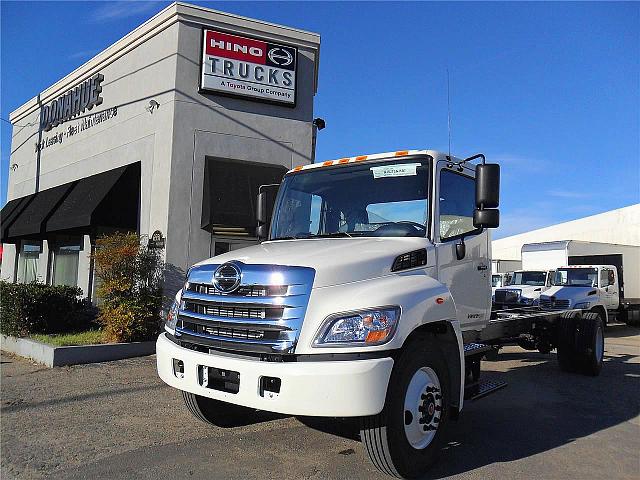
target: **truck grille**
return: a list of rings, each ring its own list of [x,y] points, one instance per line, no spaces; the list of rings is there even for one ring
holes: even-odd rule
[[[312,268],[268,265],[247,265],[234,261],[234,266],[241,270],[240,285],[229,293],[222,292],[213,286],[214,273],[218,270],[217,280],[225,276],[225,265],[202,265],[191,269],[186,287],[183,291],[175,337],[203,348],[217,348],[247,352],[274,353],[293,353],[304,318],[315,274]],[[273,280],[278,281],[277,285],[269,284]]]
[[[541,297],[539,301],[540,307],[544,309],[568,309],[570,305],[570,301],[563,299],[554,299],[550,297]]]
[[[287,294],[288,286],[250,285],[240,287],[235,292],[231,293],[222,292],[218,290],[212,285],[196,283],[189,283],[188,291],[210,295],[220,295],[224,296],[228,295],[253,297],[280,296]]]
[[[249,307],[224,304],[211,304],[197,303],[186,301],[185,303],[184,310],[200,314],[219,317],[258,319],[264,319],[268,318],[275,319],[281,318],[283,312],[283,308],[261,307]]]
[[[508,304],[517,303],[520,296],[520,292],[516,290],[503,290],[497,289],[494,295],[495,303],[500,304]]]

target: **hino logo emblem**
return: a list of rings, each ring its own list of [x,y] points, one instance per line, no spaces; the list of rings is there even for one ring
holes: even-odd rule
[[[225,263],[217,268],[214,273],[212,281],[216,289],[222,292],[227,293],[233,292],[240,284],[241,280],[241,270],[237,265],[230,263]]]
[[[269,59],[275,64],[284,67],[292,64],[294,59],[292,54],[288,51],[284,49],[280,48],[273,48],[269,50],[268,55]]]

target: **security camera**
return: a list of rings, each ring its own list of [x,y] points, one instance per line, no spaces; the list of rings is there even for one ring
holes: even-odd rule
[[[325,128],[326,127],[326,123],[324,119],[317,117],[319,118],[315,118],[312,123],[318,130],[321,130]]]
[[[149,101],[149,106],[145,109],[151,113],[156,109],[159,108],[160,104],[156,101],[152,99],[152,100]]]

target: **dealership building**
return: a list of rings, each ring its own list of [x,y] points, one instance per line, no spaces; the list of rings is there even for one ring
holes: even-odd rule
[[[163,250],[169,271],[181,282],[187,267],[200,260],[255,242],[255,199],[260,185],[278,183],[289,168],[313,162],[317,127],[324,122],[314,121],[313,104],[317,87],[320,39],[318,34],[176,2],[11,113],[10,120],[13,126],[7,201],[1,212],[1,238],[3,245],[1,278],[9,281],[77,285],[92,299],[95,284],[90,255],[99,236],[117,231],[132,231],[150,237]]]

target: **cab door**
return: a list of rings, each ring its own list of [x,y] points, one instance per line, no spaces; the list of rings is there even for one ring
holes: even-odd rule
[[[612,269],[602,269],[600,272],[600,280],[601,294],[603,297],[607,310],[614,310],[618,308],[619,304],[619,290],[618,283],[616,280],[616,272]]]
[[[473,215],[475,208],[475,189],[474,170],[465,166],[461,171],[456,168],[448,168],[445,161],[437,162],[435,181],[435,208],[433,237],[436,245],[439,277],[440,281],[448,286],[453,298],[462,330],[478,329],[483,327],[490,314],[491,302],[491,272],[489,254],[489,236],[487,230],[477,229],[473,227]],[[461,251],[460,244],[464,244],[464,256]]]

